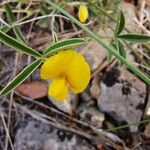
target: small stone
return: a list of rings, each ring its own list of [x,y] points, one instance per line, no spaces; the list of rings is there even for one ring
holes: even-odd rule
[[[147,105],[145,111],[145,115],[144,113],[145,117],[150,116],[150,95],[149,93]]]
[[[92,98],[92,97],[89,90],[89,86],[88,86],[85,91],[80,94],[81,99],[85,102],[89,102]]]
[[[97,146],[97,150],[104,150],[104,146],[102,144],[98,144]]]
[[[119,81],[122,82],[126,81],[130,84],[131,84],[133,88],[135,88],[138,92],[139,90],[139,94],[140,92],[142,97],[143,94],[144,96],[146,92],[146,84],[137,78],[137,76],[136,76],[130,72],[124,67],[119,67],[116,69],[120,72],[120,76],[118,78]]]
[[[92,97],[96,99],[98,99],[99,95],[100,97],[100,92],[99,79],[97,76],[95,76],[92,81],[92,84],[90,88],[90,92]]]
[[[56,150],[60,147],[59,142],[58,142],[54,139],[49,139],[45,141],[43,146],[43,150],[49,150],[53,147],[54,150]]]
[[[150,105],[147,110],[147,115],[150,116]]]
[[[71,92],[69,92],[67,99],[63,101],[58,101],[54,99],[51,97],[49,97],[50,101],[60,110],[71,115],[73,115],[76,109],[78,102],[78,95]]]
[[[93,104],[87,105],[84,104],[83,106],[80,106],[79,115],[82,121],[86,122],[91,125],[96,127],[99,128],[101,127],[103,122],[105,118],[104,119],[104,114],[99,111]]]
[[[150,138],[150,123],[148,124],[147,124],[144,131],[144,135],[148,138]]]

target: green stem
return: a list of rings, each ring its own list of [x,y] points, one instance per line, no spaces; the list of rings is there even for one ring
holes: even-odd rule
[[[126,128],[131,126],[136,125],[147,123],[149,123],[150,121],[150,119],[147,120],[139,121],[131,123],[126,125],[120,126],[113,128],[104,130],[103,132],[107,132],[114,131]]]
[[[108,46],[102,41],[101,40],[98,36],[91,31],[84,25],[82,24],[76,19],[67,12],[60,7],[49,0],[45,0],[48,4],[52,6],[66,16],[73,22],[81,28],[86,32],[94,39],[109,52],[111,53],[122,62],[131,70],[142,79],[147,83],[150,84],[150,78],[148,77],[138,69],[135,67],[125,59],[116,52],[117,51],[113,49]]]

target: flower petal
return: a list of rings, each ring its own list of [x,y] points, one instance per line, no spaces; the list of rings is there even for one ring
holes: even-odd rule
[[[69,52],[74,56],[71,61],[67,71],[67,80],[69,84],[70,87],[74,93],[79,93],[83,91],[85,89],[89,82],[90,78],[90,68],[88,64],[84,58],[83,56],[78,53],[74,51],[73,52]]]
[[[78,15],[80,22],[82,23],[86,22],[86,21],[88,17],[88,11],[87,6],[82,4],[81,6],[80,4]]]
[[[48,92],[49,96],[53,97],[55,100],[62,101],[67,97],[68,93],[68,89],[67,82],[66,82],[64,77],[59,77],[55,79],[54,79],[51,83],[49,87],[49,91]]]
[[[68,50],[66,51],[62,51],[57,54],[53,56],[52,56],[46,60],[42,66],[40,71],[40,75],[42,79],[53,79],[61,75],[61,76],[64,75],[67,70],[69,64],[72,59],[72,55],[69,53],[67,52],[72,50]]]

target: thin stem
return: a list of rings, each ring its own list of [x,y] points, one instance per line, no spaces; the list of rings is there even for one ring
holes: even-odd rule
[[[147,123],[149,123],[150,121],[150,119],[141,121],[134,122],[129,124],[116,127],[115,128],[107,129],[101,132],[107,132],[114,131],[126,128],[131,126],[136,125]]]
[[[68,18],[61,15],[54,14],[50,14],[48,15],[41,16],[28,20],[27,20],[23,22],[17,23],[16,25],[16,23],[11,26],[11,27],[18,26],[28,23],[34,21],[47,18],[49,17],[53,17],[53,16],[57,17],[61,17],[66,19],[67,21],[68,19]]]

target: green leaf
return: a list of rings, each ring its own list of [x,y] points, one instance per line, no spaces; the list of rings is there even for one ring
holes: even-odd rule
[[[26,44],[27,43],[22,33],[18,27],[13,27],[13,30],[18,40]]]
[[[120,35],[116,37],[119,39],[124,40],[134,43],[149,43],[150,41],[150,36],[149,35],[141,34],[123,34],[125,35]]]
[[[108,52],[107,57],[107,61],[112,61],[113,57],[112,53]]]
[[[12,24],[15,22],[14,15],[11,8],[8,4],[5,4],[6,15],[9,23]],[[19,40],[24,43],[27,43],[20,29],[18,28],[20,27],[13,27],[13,30],[18,40]]]
[[[17,50],[30,55],[36,57],[34,58],[39,57],[43,56],[40,54],[40,53],[33,49],[27,46],[22,43],[19,42],[6,34],[1,31],[0,32],[0,41],[9,46]]]
[[[7,4],[5,4],[5,8],[6,14],[8,21],[8,22],[12,24],[14,21],[14,15],[13,15],[11,7]]]
[[[113,54],[109,52],[108,51],[107,57],[107,61],[112,61],[113,57]],[[114,41],[111,42],[111,47],[115,49],[117,49],[116,45]]]
[[[43,52],[44,57],[45,56],[49,56],[50,53],[55,52],[56,52],[61,49],[65,49],[70,47],[79,45],[84,44],[88,41],[83,40],[85,39],[79,38],[73,38],[75,39],[70,39],[59,41],[58,42],[53,44]]]
[[[32,74],[33,72],[34,71],[39,67],[42,61],[43,60],[35,60],[34,62],[29,65],[24,69],[10,82],[4,87],[0,93],[0,96],[8,94],[9,92],[15,88],[20,84]]]
[[[120,41],[116,39],[115,41],[117,49],[118,53],[119,51],[119,55],[121,55],[125,60],[126,58],[126,52],[124,48],[124,46]],[[121,65],[123,65],[123,62],[120,60]]]
[[[122,31],[125,25],[125,19],[124,15],[122,11],[120,11],[118,18],[118,19],[115,31],[115,35],[119,35]]]
[[[124,48],[124,46],[120,41],[118,42],[119,46],[119,53],[122,57],[126,59],[126,52]]]
[[[0,30],[5,33],[6,33],[11,29],[9,27],[5,26],[3,26]]]

